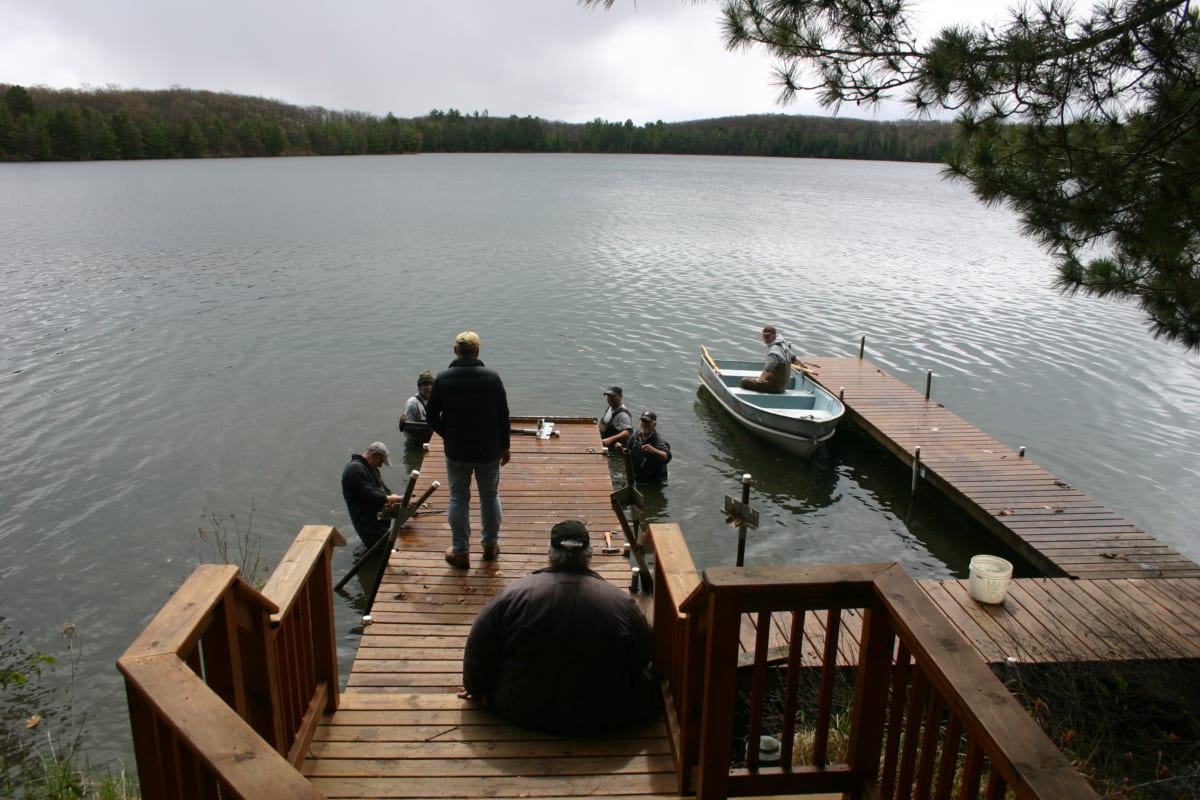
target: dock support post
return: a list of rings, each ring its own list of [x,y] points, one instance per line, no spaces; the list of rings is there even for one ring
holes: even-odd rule
[[[860,337],[860,347],[858,356],[860,360],[864,357],[865,347],[865,335]]]
[[[726,523],[738,529],[738,537],[736,565],[741,568],[744,564],[744,558],[746,542],[747,528],[758,526],[759,518],[758,511],[750,507],[749,500],[750,486],[752,482],[752,474],[746,473],[741,476],[742,489],[740,502],[727,494],[724,498],[724,512]]]
[[[1019,447],[1018,454],[1018,458],[1025,458],[1026,447],[1022,445]]]
[[[926,372],[925,385],[925,399],[927,402],[930,398],[931,390],[932,370],[928,368]]]
[[[744,521],[738,528],[738,540],[736,566],[740,567],[744,565],[744,557],[747,533],[747,527]],[[742,495],[741,499],[743,509],[749,508],[749,498],[750,486],[752,478],[748,472],[742,475]]]
[[[845,386],[839,387],[838,396],[839,400],[844,402]]]
[[[910,494],[915,495],[920,474],[921,467],[920,462],[920,457],[921,449],[918,445],[914,450],[914,458],[912,466],[912,474]]]

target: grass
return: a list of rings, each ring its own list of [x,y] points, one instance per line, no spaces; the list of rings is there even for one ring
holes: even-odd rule
[[[74,683],[82,653],[82,637],[77,627],[68,623],[61,631],[67,647],[66,664],[70,670],[65,688],[52,691],[42,679],[61,665],[58,658],[33,651],[0,619],[0,798],[19,800],[136,800],[141,797],[135,777],[124,769],[94,768],[81,750],[85,739],[85,718],[74,706]],[[251,531],[255,507],[252,499],[248,518],[244,526],[235,514],[204,513],[197,538],[206,545],[212,562],[237,564],[245,581],[259,589],[265,584],[268,567],[262,558],[259,540]]]
[[[66,688],[53,692],[43,682],[43,678],[59,666],[58,658],[32,651],[0,618],[0,788],[0,797],[22,800],[133,800],[140,797],[135,781],[123,769],[115,774],[108,770],[94,769],[81,754],[85,719],[74,707],[74,680],[82,654],[81,635],[74,625],[68,624],[63,629],[70,675]]]
[[[1072,765],[1089,780],[1101,798],[1140,800],[1193,800],[1200,797],[1200,661],[1169,660],[1150,662],[1041,664],[1025,663],[995,666],[996,674]],[[801,673],[792,764],[813,765],[818,672],[813,670]],[[840,671],[835,686],[827,745],[827,763],[838,763],[845,760],[853,692],[853,669]],[[783,695],[779,683],[768,690],[763,717],[764,732],[776,735],[782,728]],[[734,746],[734,766],[744,766],[744,727]],[[943,720],[936,737],[936,759],[940,762],[945,724]],[[742,687],[739,716],[745,713],[749,696]],[[956,796],[961,775],[955,774],[953,787]],[[961,773],[963,755],[960,751],[957,773]],[[901,732],[900,751],[906,746]]]
[[[1130,663],[1064,664],[997,667],[998,676],[1079,771],[1089,778],[1102,797],[1138,800],[1189,800],[1200,797],[1200,662],[1173,660]]]
[[[269,568],[263,559],[259,539],[251,532],[256,503],[251,498],[249,514],[244,529],[235,513],[222,516],[208,510],[202,514],[203,525],[198,528],[197,537],[209,547],[213,563],[235,565],[239,567],[242,579],[260,591],[265,585]],[[204,564],[205,558],[201,554],[199,561]]]

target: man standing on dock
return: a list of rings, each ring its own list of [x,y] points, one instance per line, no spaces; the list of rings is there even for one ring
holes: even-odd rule
[[[482,560],[495,560],[499,554],[498,538],[502,515],[499,493],[500,468],[510,460],[510,420],[505,388],[499,376],[479,359],[480,338],[474,331],[463,331],[456,336],[454,346],[455,360],[435,378],[426,409],[429,426],[443,438],[449,492],[448,519],[452,535],[452,545],[445,552],[446,562],[456,569],[470,568],[470,484],[474,474],[480,501]]]
[[[655,640],[645,617],[632,598],[590,569],[591,551],[588,530],[582,521],[563,521],[551,528],[549,566],[510,584],[487,603],[473,623],[464,652],[463,675],[465,691],[460,697],[477,699],[517,725],[559,733],[593,735],[649,718],[657,710],[651,669]]]
[[[386,504],[403,502],[402,496],[392,493],[381,478],[380,467],[390,464],[389,450],[383,442],[372,442],[363,453],[354,455],[344,468],[341,481],[343,496],[355,530],[361,540],[368,548],[389,532],[389,523],[377,516]]]
[[[774,325],[766,325],[762,330],[762,339],[768,348],[763,370],[758,378],[742,378],[741,388],[764,393],[781,393],[785,391],[791,378],[791,368],[793,364],[803,367],[801,359],[793,353],[790,343],[778,334]]]

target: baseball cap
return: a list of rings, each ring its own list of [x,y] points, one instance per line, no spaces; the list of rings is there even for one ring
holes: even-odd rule
[[[384,443],[376,441],[372,443],[367,447],[366,452],[371,453],[377,453],[383,457],[385,465],[390,465],[390,456],[388,448]]]
[[[616,385],[613,385],[604,390],[603,395],[612,395],[623,396],[623,391],[621,387]]]
[[[575,520],[559,522],[551,528],[551,545],[557,549],[572,550],[588,546],[590,541],[588,529],[581,521]]]
[[[640,416],[641,419],[646,419],[651,420],[657,422],[657,417],[656,413],[652,411],[647,410],[642,412]]]

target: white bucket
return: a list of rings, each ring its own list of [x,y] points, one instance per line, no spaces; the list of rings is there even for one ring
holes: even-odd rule
[[[1013,573],[1013,565],[1005,559],[990,555],[975,555],[970,562],[968,590],[969,596],[979,602],[987,604],[1002,604]]]

